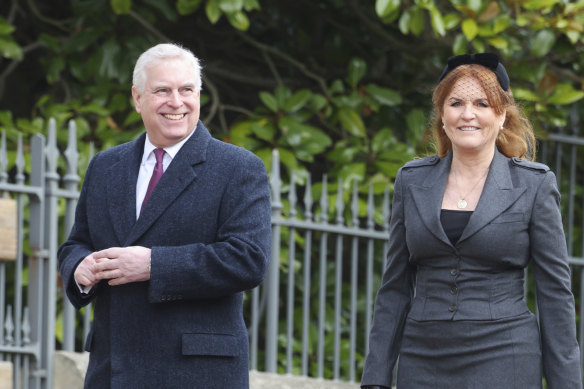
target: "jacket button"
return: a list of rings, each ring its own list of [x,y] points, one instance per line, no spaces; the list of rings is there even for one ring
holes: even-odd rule
[[[450,273],[452,276],[456,276],[458,273],[458,269],[454,268],[452,269],[451,269]]]
[[[458,293],[458,289],[457,286],[452,286],[450,290],[451,294],[456,295]]]
[[[450,312],[454,312],[456,309],[456,305],[452,304],[451,306],[450,304],[449,310]]]

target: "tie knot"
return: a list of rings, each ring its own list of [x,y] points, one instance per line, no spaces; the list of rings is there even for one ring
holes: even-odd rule
[[[164,154],[165,153],[164,149],[158,148],[157,147],[154,151],[155,156],[157,164],[158,163],[162,163]]]

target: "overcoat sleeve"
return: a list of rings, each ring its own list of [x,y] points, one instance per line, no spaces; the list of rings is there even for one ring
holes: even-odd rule
[[[377,294],[375,305],[373,322],[369,342],[369,350],[366,360],[362,380],[362,385],[377,385],[392,387],[393,369],[399,353],[405,321],[414,294],[415,267],[409,263],[409,252],[406,242],[406,232],[404,216],[404,202],[403,193],[405,189],[402,180],[402,170],[400,169],[395,180],[389,236],[389,245],[386,268],[383,275],[382,284]]]
[[[83,183],[75,214],[75,222],[69,237],[67,241],[59,247],[58,256],[59,270],[67,296],[77,310],[90,303],[94,295],[95,290],[86,296],[82,294],[74,280],[74,273],[78,265],[83,259],[94,251],[91,241],[88,227],[86,207],[87,207],[87,189],[91,180],[95,160],[99,157],[99,153],[92,158],[87,169]]]
[[[198,299],[222,297],[254,288],[263,280],[269,262],[271,233],[271,210],[269,188],[266,169],[262,161],[250,152],[233,153],[233,159],[228,168],[222,172],[227,183],[221,193],[211,194],[217,197],[218,205],[218,219],[213,241],[205,243],[195,243],[179,246],[153,245],[151,255],[151,277],[148,295],[149,301],[153,303],[165,301],[165,296],[173,296],[177,299]],[[209,194],[215,189],[211,187]]]
[[[544,373],[549,389],[573,389],[582,388],[582,377],[579,348],[575,331],[575,308],[574,299],[571,289],[571,278],[567,250],[560,212],[560,197],[554,173],[548,170],[538,189],[532,211],[530,227],[530,243],[536,286],[536,291],[541,335]]]

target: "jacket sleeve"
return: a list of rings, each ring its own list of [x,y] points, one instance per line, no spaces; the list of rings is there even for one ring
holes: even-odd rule
[[[571,389],[582,388],[582,377],[579,347],[577,342],[574,298],[571,291],[571,277],[566,244],[560,212],[560,196],[554,175],[550,170],[544,177],[537,191],[531,217],[530,228],[530,243],[536,286],[536,293],[541,335],[544,376],[550,389]]]
[[[377,294],[375,305],[373,322],[369,342],[369,350],[366,360],[362,380],[362,385],[375,385],[392,387],[393,369],[399,353],[405,320],[413,297],[414,289],[415,267],[409,263],[409,252],[406,242],[406,229],[405,231],[403,188],[400,169],[395,181],[389,236],[389,248],[387,256],[387,263],[382,280],[382,284]]]
[[[75,215],[75,222],[69,237],[58,249],[58,259],[59,269],[67,297],[77,310],[93,301],[95,294],[95,288],[88,294],[82,294],[77,285],[74,279],[74,273],[79,263],[88,255],[94,251],[91,241],[87,221],[86,203],[87,197],[87,188],[91,179],[92,168],[96,159],[99,155],[99,152],[91,161],[86,172]]]
[[[271,233],[271,210],[269,188],[266,169],[261,160],[251,153],[246,152],[233,157],[237,159],[230,165],[231,169],[225,178],[227,185],[222,193],[218,193],[219,209],[217,228],[213,242],[207,243],[196,243],[179,246],[153,246],[151,254],[151,276],[149,288],[149,301],[153,303],[164,301],[164,296],[174,296],[178,299],[198,299],[222,297],[254,288],[263,280],[269,262]]]

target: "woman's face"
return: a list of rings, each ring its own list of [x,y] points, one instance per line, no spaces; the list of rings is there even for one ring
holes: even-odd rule
[[[466,77],[458,80],[444,102],[442,118],[445,132],[451,142],[454,151],[466,152],[473,151],[478,153],[484,151],[490,151],[494,149],[498,133],[505,120],[505,113],[497,115],[495,111],[489,104],[486,94],[477,80],[471,77]]]

